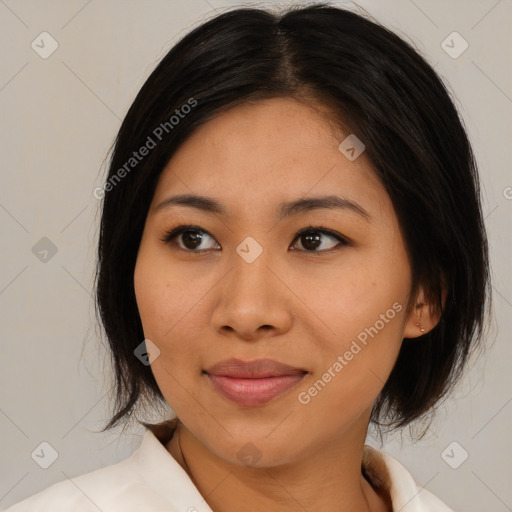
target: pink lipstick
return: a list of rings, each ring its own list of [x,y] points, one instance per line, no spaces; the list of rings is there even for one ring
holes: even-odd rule
[[[254,406],[261,405],[295,387],[304,377],[308,372],[303,369],[297,368],[269,359],[259,359],[247,362],[237,359],[228,359],[220,362],[206,369],[205,372],[215,388],[227,398],[236,403],[243,406]]]

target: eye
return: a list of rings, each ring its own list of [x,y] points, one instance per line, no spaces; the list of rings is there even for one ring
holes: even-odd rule
[[[349,245],[349,240],[345,237],[321,226],[317,227],[309,226],[309,227],[300,231],[294,240],[298,240],[304,248],[305,252],[316,253],[326,252],[333,249],[340,248],[336,246],[344,246]],[[327,247],[325,247],[326,243],[321,238],[326,236],[332,240],[338,241],[335,244],[327,243]],[[320,246],[321,250],[317,250]]]
[[[338,246],[345,246],[350,244],[349,240],[340,234],[319,226],[318,227],[310,226],[302,230],[295,236],[294,241],[300,241],[303,249],[298,249],[303,252],[314,253],[321,253],[334,249]],[[201,253],[216,248],[211,246],[201,248],[201,244],[208,239],[215,240],[208,232],[196,226],[190,225],[183,225],[166,232],[161,240],[163,243],[177,245],[179,249],[189,252]],[[338,243],[327,243],[327,247],[325,247],[326,243],[322,240],[323,236]],[[221,246],[217,244],[217,249]]]
[[[206,238],[214,240],[213,237],[204,230],[196,226],[186,226],[180,226],[167,232],[161,241],[167,244],[177,244],[180,249],[190,252],[200,252],[212,249],[212,247],[204,247],[200,250],[196,250]],[[181,241],[181,245],[174,240],[175,239]]]

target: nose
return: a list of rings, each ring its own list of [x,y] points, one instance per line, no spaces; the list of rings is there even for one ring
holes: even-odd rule
[[[218,332],[224,335],[232,335],[247,341],[265,337],[281,335],[289,330],[292,324],[293,293],[287,287],[276,265],[272,263],[271,255],[265,251],[255,260],[249,263],[236,253],[231,258],[231,269],[216,287],[215,304],[212,316],[212,326]]]

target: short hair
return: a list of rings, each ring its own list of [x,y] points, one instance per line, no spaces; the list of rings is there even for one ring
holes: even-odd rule
[[[368,17],[324,3],[278,11],[242,7],[217,15],[192,30],[174,45],[146,80],[128,111],[114,143],[103,196],[96,275],[96,304],[108,341],[115,373],[115,412],[103,431],[127,421],[141,401],[156,405],[166,402],[149,366],[142,364],[133,351],[145,339],[134,293],[133,274],[144,225],[159,175],[182,143],[201,125],[231,107],[270,98],[287,97],[328,107],[337,126],[357,136],[366,145],[365,153],[394,206],[411,264],[412,294],[422,285],[428,301],[441,315],[438,325],[419,340],[404,340],[394,367],[372,409],[371,419],[374,424],[396,430],[433,411],[460,377],[474,348],[481,344],[490,289],[487,242],[483,219],[476,162],[462,121],[445,85],[425,59],[407,42]],[[143,158],[135,160],[134,153],[144,146],[150,147],[150,138],[155,144]],[[441,301],[443,286],[447,293],[444,307]]]

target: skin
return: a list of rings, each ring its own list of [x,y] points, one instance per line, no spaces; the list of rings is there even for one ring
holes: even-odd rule
[[[408,257],[393,205],[364,154],[350,162],[337,147],[346,136],[322,115],[324,109],[288,98],[275,98],[226,110],[200,127],[183,143],[162,172],[147,217],[134,272],[135,291],[144,333],[161,351],[150,367],[164,396],[182,423],[178,427],[184,462],[175,435],[165,448],[184,467],[214,512],[239,512],[241,503],[253,510],[274,512],[342,510],[382,512],[390,509],[386,496],[378,493],[363,477],[360,468],[371,408],[391,371],[404,338],[422,336],[417,323],[427,332],[437,323],[427,307],[407,309],[409,299],[424,302],[421,288],[417,297],[410,297],[412,282]],[[231,356],[246,360],[266,357],[309,371],[298,386],[260,406],[242,407],[228,400],[215,389],[202,370]],[[358,334],[374,324],[397,302],[403,307],[308,404],[299,403],[298,394],[307,390],[347,351]],[[275,213],[281,202],[326,194],[337,194],[359,204],[369,215],[368,220],[349,209],[319,209],[278,220]],[[156,206],[167,197],[185,192],[215,197],[226,209],[225,216],[180,205],[156,211]],[[196,225],[207,232],[197,250],[182,234],[167,244],[162,241],[167,231],[184,224]],[[314,233],[322,237],[316,248],[296,233],[310,225],[324,227],[350,239],[349,245],[342,245],[328,234]],[[244,260],[235,250],[250,235],[264,250],[251,264]],[[261,456],[254,467],[245,466],[236,455],[248,442],[255,446]]]

